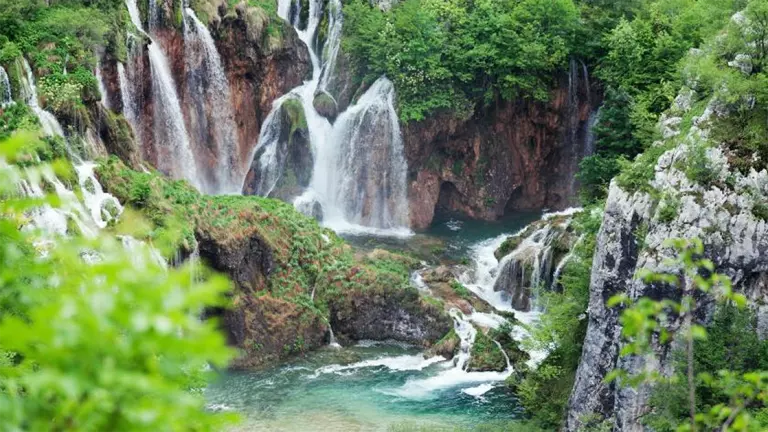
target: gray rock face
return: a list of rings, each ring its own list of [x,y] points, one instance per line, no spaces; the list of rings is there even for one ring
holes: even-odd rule
[[[618,308],[606,308],[606,301],[615,294],[626,293],[633,300],[643,297],[679,299],[679,290],[663,285],[648,286],[634,278],[636,271],[644,267],[656,272],[678,270],[666,267],[665,259],[673,257],[673,252],[662,244],[669,238],[700,238],[704,243],[706,256],[714,262],[716,271],[731,276],[735,288],[746,294],[758,309],[762,329],[768,328],[764,305],[768,296],[768,222],[755,216],[752,208],[768,198],[768,171],[752,172],[745,176],[729,170],[728,162],[720,149],[707,149],[708,168],[714,181],[705,186],[692,181],[680,170],[685,168],[692,146],[708,135],[704,129],[713,110],[709,109],[696,121],[681,145],[665,153],[657,163],[655,177],[651,184],[662,195],[674,195],[680,202],[674,219],[661,221],[659,200],[646,193],[639,192],[631,194],[621,189],[615,181],[611,185],[601,228],[598,235],[591,277],[588,328],[573,390],[570,398],[565,431],[579,431],[588,419],[601,418],[613,422],[615,431],[642,431],[639,418],[646,413],[650,387],[624,388],[603,382],[607,373],[616,368],[626,369],[631,375],[649,367],[667,375],[672,372],[669,346],[654,346],[654,358],[619,358],[618,354],[622,346]],[[700,316],[710,316],[714,302],[709,298],[698,302]]]
[[[728,66],[733,67],[739,69],[742,73],[746,75],[750,75],[753,69],[752,60],[750,55],[744,54],[737,54],[732,61],[728,62]]]

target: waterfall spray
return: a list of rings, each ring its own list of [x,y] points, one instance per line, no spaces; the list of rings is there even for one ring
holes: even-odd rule
[[[307,214],[314,214],[317,207],[322,206],[323,223],[337,231],[371,233],[389,235],[408,235],[407,170],[398,118],[394,106],[394,87],[386,77],[381,77],[358,100],[332,123],[317,112],[313,102],[317,94],[326,90],[334,75],[339,51],[342,24],[341,3],[337,0],[329,2],[328,37],[321,54],[317,52],[316,33],[323,12],[321,0],[310,0],[307,27],[301,30],[296,15],[290,16],[300,6],[292,4],[292,0],[279,0],[278,15],[295,26],[298,36],[308,47],[313,68],[312,79],[291,91],[291,97],[301,101],[306,119],[314,160],[312,176],[309,187],[294,202],[295,208]],[[250,158],[260,153],[259,166],[261,170],[257,192],[266,196],[272,191],[283,170],[280,115],[276,114],[288,98],[284,97],[277,101],[263,126],[259,140]]]

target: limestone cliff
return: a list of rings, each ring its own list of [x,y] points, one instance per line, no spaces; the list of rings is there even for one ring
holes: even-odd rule
[[[603,382],[607,373],[618,367],[633,373],[649,367],[668,375],[671,371],[670,346],[654,346],[656,360],[651,364],[644,357],[619,358],[622,345],[619,320],[620,309],[606,307],[607,300],[617,293],[626,293],[632,299],[643,297],[676,299],[680,297],[680,291],[664,285],[647,285],[633,277],[642,268],[658,271],[676,271],[665,266],[664,260],[674,253],[662,244],[669,238],[700,238],[705,246],[705,255],[715,263],[716,271],[732,278],[735,289],[745,293],[752,302],[752,307],[763,310],[768,294],[768,224],[762,211],[768,191],[768,172],[752,170],[744,174],[730,167],[727,150],[722,146],[707,147],[711,122],[729,114],[723,103],[714,96],[701,114],[691,111],[691,91],[684,91],[661,124],[666,140],[655,144],[656,151],[662,155],[648,167],[653,170],[649,184],[632,190],[631,183],[621,178],[612,181],[598,238],[591,275],[588,331],[569,404],[565,431],[580,430],[591,421],[608,420],[618,431],[642,431],[641,417],[648,412],[649,386],[633,389]],[[698,301],[699,314],[705,322],[711,311],[712,299]],[[690,169],[697,166],[703,168],[698,174]],[[690,124],[690,130],[682,130],[681,124]],[[760,323],[764,323],[765,315],[759,314]]]

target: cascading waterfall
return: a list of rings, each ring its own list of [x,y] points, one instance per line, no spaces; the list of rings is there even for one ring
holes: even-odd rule
[[[324,214],[329,224],[344,227],[345,222],[364,226],[389,229],[408,225],[408,212],[406,184],[407,168],[403,151],[398,119],[394,106],[394,87],[388,79],[381,77],[373,84],[357,103],[341,114],[334,125],[330,142],[334,145],[322,153],[318,152],[310,188],[324,197]]]
[[[329,19],[327,40],[323,47],[323,52],[321,58],[323,61],[323,65],[320,78],[319,87],[322,90],[327,90],[331,81],[335,76],[337,60],[341,44],[343,18],[342,9],[343,7],[340,0],[330,0],[328,4],[329,8],[328,15]]]
[[[24,71],[24,75],[21,80],[22,86],[21,92],[22,96],[29,107],[38,118],[45,134],[49,136],[65,136],[64,130],[53,114],[41,108],[39,104],[35,79],[31,68],[26,58],[23,58],[22,63]]]
[[[541,288],[541,284],[549,286],[552,267],[553,253],[553,241],[557,238],[557,233],[548,223],[524,239],[515,250],[503,258],[499,265],[498,277],[494,283],[494,291],[507,293],[511,298],[512,305],[517,310],[528,311],[532,308],[533,291]]]
[[[158,26],[157,6],[154,1],[150,1],[150,19],[149,32],[144,31],[140,18],[139,11],[135,0],[126,0],[126,5],[132,22],[138,31],[145,34],[151,40],[147,48],[151,72],[154,119],[153,127],[154,131],[154,141],[157,151],[158,168],[176,178],[184,178],[197,188],[202,189],[195,158],[189,140],[179,99],[167,59],[159,43],[152,37],[151,32]],[[138,121],[138,115],[125,115],[129,119],[134,118],[134,129],[139,129]],[[135,83],[140,75],[132,72],[130,79]],[[135,96],[127,97],[135,101]],[[133,40],[134,45],[139,41]],[[135,38],[129,35],[129,39]]]
[[[451,309],[449,313],[454,321],[454,329],[460,340],[459,351],[450,362],[447,368],[435,375],[427,378],[409,380],[400,388],[386,392],[401,397],[412,399],[425,399],[435,397],[435,393],[441,390],[457,387],[464,387],[461,391],[472,396],[479,397],[492,388],[494,382],[504,381],[513,371],[511,364],[502,372],[487,371],[483,372],[468,372],[467,368],[471,357],[471,350],[477,334],[477,330],[470,320],[457,309]]]
[[[4,108],[14,104],[11,91],[11,87],[9,77],[5,69],[0,65],[0,108]]]
[[[49,235],[65,235],[68,230],[68,221],[73,221],[80,233],[87,237],[93,237],[112,220],[122,212],[122,207],[116,197],[104,192],[94,173],[95,163],[80,161],[77,155],[72,156],[82,198],[69,189],[49,170],[44,172],[42,178],[38,177],[32,169],[27,171],[28,181],[22,181],[19,187],[23,195],[36,198],[43,198],[44,194],[39,185],[42,180],[51,185],[61,200],[61,205],[58,209],[45,205],[31,211],[31,227],[39,229]],[[23,62],[25,77],[22,81],[22,94],[28,104],[40,121],[46,135],[64,137],[63,128],[52,114],[40,108],[37,98],[36,84],[31,68],[25,58]]]
[[[213,180],[205,192],[214,193],[240,193],[242,184],[239,179],[245,175],[245,167],[239,158],[237,144],[237,129],[231,104],[229,85],[221,60],[213,39],[207,28],[197,17],[192,9],[184,8],[185,21],[184,30],[187,83],[196,106],[194,112],[196,119],[196,136],[198,147],[204,146],[211,138],[215,147],[217,166],[212,174]]]
[[[323,47],[322,56],[317,53],[316,33],[322,12],[322,0],[310,0],[307,25],[305,29],[299,28],[298,13],[290,14],[301,7],[290,0],[279,0],[277,13],[295,27],[300,38],[308,47],[313,69],[312,78],[277,101],[263,125],[259,139],[250,158],[259,153],[260,183],[257,193],[268,196],[282,174],[284,160],[281,156],[285,151],[281,142],[281,116],[276,114],[290,97],[302,102],[314,158],[312,178],[306,191],[294,201],[295,207],[306,214],[315,214],[317,205],[322,206],[323,223],[337,231],[355,231],[385,234],[409,234],[406,176],[407,169],[398,119],[394,106],[394,87],[386,77],[381,77],[351,106],[332,123],[319,114],[313,104],[316,95],[325,91],[334,74],[339,50],[342,23],[341,2],[334,0],[329,4],[328,38]]]
[[[503,258],[499,264],[497,276],[493,284],[493,290],[508,295],[515,310],[528,311],[534,306],[536,290],[551,290],[556,281],[556,277],[562,269],[563,261],[568,254],[555,263],[555,252],[556,244],[564,234],[565,228],[570,224],[572,215],[582,210],[581,208],[571,208],[561,212],[545,214],[542,219],[545,223],[539,225],[523,239],[515,249]],[[560,217],[564,220],[553,220]]]

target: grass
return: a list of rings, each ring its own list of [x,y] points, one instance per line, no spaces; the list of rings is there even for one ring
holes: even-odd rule
[[[179,250],[193,251],[197,236],[203,235],[224,249],[240,249],[255,239],[265,242],[274,259],[274,267],[264,286],[259,287],[253,295],[263,290],[274,297],[284,299],[327,320],[332,305],[345,308],[353,306],[351,299],[360,296],[397,297],[411,313],[442,311],[442,307],[421,297],[409,281],[411,271],[419,266],[418,260],[405,255],[379,250],[363,255],[358,254],[332,231],[322,227],[313,219],[298,212],[289,204],[277,200],[255,196],[203,196],[184,181],[169,180],[156,171],[138,172],[128,167],[115,156],[100,162],[96,172],[103,186],[129,208],[127,215],[141,213],[147,219],[143,229],[129,234],[159,246],[166,256],[171,257]]]

